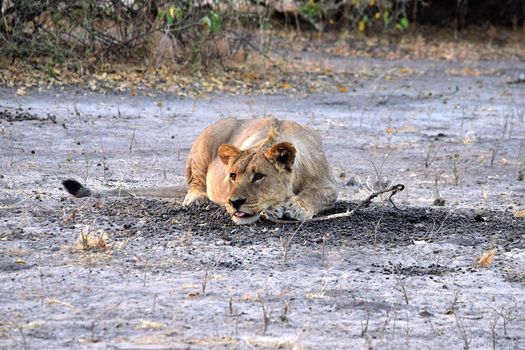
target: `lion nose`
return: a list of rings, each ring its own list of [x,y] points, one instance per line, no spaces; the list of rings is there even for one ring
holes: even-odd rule
[[[244,199],[229,199],[230,204],[232,205],[234,209],[238,210],[246,201],[245,197]]]

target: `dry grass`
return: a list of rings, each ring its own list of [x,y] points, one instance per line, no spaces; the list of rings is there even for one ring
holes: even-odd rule
[[[492,264],[497,251],[496,247],[489,249],[485,251],[477,258],[476,265],[477,267],[481,267],[485,268],[490,266]]]
[[[153,321],[149,320],[142,320],[141,322],[136,325],[135,324],[135,329],[139,330],[144,329],[156,330],[161,329],[166,327],[167,326],[163,323]]]
[[[495,256],[497,252],[497,248],[496,244],[497,240],[497,236],[491,241],[490,246],[490,248],[486,250],[476,259],[475,266],[478,267],[486,268],[490,266],[493,262]]]
[[[75,251],[107,251],[109,248],[108,240],[108,236],[107,232],[102,229],[92,229],[89,225],[81,230],[79,235],[72,247]]]
[[[30,252],[28,249],[21,247],[10,247],[5,250],[5,254],[12,257],[21,257],[26,256],[30,254]]]

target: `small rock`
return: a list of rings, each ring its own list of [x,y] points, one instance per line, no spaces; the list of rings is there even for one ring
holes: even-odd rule
[[[359,185],[359,183],[353,175],[348,181],[347,180],[346,186],[355,186]]]
[[[423,309],[419,311],[419,316],[424,317],[430,317],[434,316],[434,314],[425,309]]]
[[[445,204],[445,199],[441,198],[436,198],[433,203],[433,206],[444,206]]]
[[[483,215],[477,214],[474,218],[475,221],[478,222],[483,222],[487,220],[486,217],[481,216]]]

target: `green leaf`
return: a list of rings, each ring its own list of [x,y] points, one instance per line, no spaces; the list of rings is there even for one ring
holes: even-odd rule
[[[169,10],[166,14],[166,21],[169,26],[172,26],[174,23],[174,18],[170,11]]]
[[[383,14],[383,21],[385,25],[388,25],[390,22],[391,21],[390,14],[388,11],[384,11]]]
[[[324,9],[323,9],[320,4],[316,3],[312,0],[309,0],[309,1],[300,7],[299,10],[300,14],[306,18],[311,20],[312,19],[316,18],[321,19],[325,16]]]
[[[209,16],[203,16],[200,21],[202,25],[203,25],[205,29],[209,31],[210,30],[212,26],[212,22]]]
[[[182,18],[184,15],[184,10],[180,7],[176,7],[175,10],[175,19],[178,20],[182,19]]]
[[[161,21],[165,15],[165,12],[163,11],[159,11],[157,15],[157,20]]]
[[[217,33],[220,31],[220,17],[218,13],[212,10],[210,13],[211,23],[211,27],[212,33],[216,34]]]
[[[203,26],[205,30],[210,31],[214,34],[216,34],[220,31],[220,27],[221,23],[219,14],[216,12],[212,10],[213,11],[210,11],[209,15],[203,16],[200,21]]]
[[[409,25],[409,21],[407,17],[402,17],[399,22],[399,26],[400,25],[402,29],[406,29]]]

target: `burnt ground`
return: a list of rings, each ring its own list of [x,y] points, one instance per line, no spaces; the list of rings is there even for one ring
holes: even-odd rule
[[[365,60],[335,57],[324,63],[334,69],[334,90],[315,95],[299,89],[293,95],[215,96],[179,98],[157,93],[152,96],[100,95],[80,90],[45,90],[17,96],[14,90],[0,89],[0,349],[106,349],[259,348],[312,349],[322,348],[421,349],[426,348],[525,349],[525,220],[520,213],[525,207],[525,85],[516,82],[525,66],[514,62],[454,62]],[[205,126],[223,116],[253,118],[267,115],[289,118],[318,129],[323,137],[325,150],[340,184],[340,200],[332,212],[346,211],[383,184],[402,183],[407,188],[393,197],[397,209],[381,197],[349,219],[291,225],[264,223],[242,227],[232,225],[220,206],[182,208],[179,202],[152,198],[72,199],[60,188],[60,180],[73,177],[93,187],[171,185],[184,184],[184,160],[192,141]],[[486,267],[476,266],[476,259],[496,244],[495,260]]]

